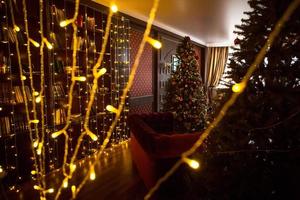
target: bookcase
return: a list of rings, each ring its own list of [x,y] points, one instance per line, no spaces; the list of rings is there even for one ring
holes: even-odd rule
[[[44,35],[52,45],[52,49],[44,48],[45,85],[41,85],[41,73],[40,48],[30,45],[33,74],[33,86],[37,92],[43,86],[45,90],[45,106],[41,108],[41,104],[36,104],[38,118],[44,117],[45,121],[46,139],[46,164],[48,172],[61,167],[63,156],[63,149],[64,137],[53,139],[50,134],[60,129],[65,125],[68,105],[68,92],[71,80],[72,54],[73,48],[77,48],[77,58],[76,75],[87,77],[86,82],[76,82],[73,94],[73,101],[71,121],[71,125],[68,131],[70,135],[69,141],[70,151],[69,155],[71,155],[79,135],[83,128],[83,123],[90,91],[93,81],[92,68],[98,58],[100,53],[108,9],[89,1],[85,1],[80,4],[78,17],[76,21],[78,28],[78,46],[74,47],[72,39],[73,29],[69,26],[63,28],[58,25],[61,21],[72,17],[74,12],[74,0],[50,0],[44,2],[44,8],[43,23]],[[0,3],[1,8],[0,53],[0,165],[7,173],[4,181],[11,190],[16,189],[15,185],[29,178],[32,165],[31,143],[29,137],[25,111],[24,98],[27,98],[29,111],[32,110],[33,93],[30,83],[27,48],[27,38],[25,32],[24,17],[22,1],[12,1],[14,16],[20,31],[14,37],[9,4],[9,0],[5,0]],[[128,79],[130,71],[130,52],[129,41],[130,21],[119,13],[112,18],[111,30],[108,44],[104,56],[103,67],[107,68],[107,73],[99,79],[97,92],[89,123],[91,130],[99,137],[96,142],[85,137],[77,159],[81,159],[95,152],[104,139],[114,116],[104,108],[109,104],[117,107],[122,93]],[[35,41],[40,42],[39,5],[39,0],[26,0],[30,38]],[[123,112],[111,139],[111,143],[118,143],[129,138],[126,122],[129,106],[127,101]],[[22,96],[20,75],[16,50],[16,39],[19,43],[24,77],[26,96]],[[43,108],[44,116],[40,116]],[[29,116],[34,117],[31,111]],[[38,129],[42,128],[39,124]]]

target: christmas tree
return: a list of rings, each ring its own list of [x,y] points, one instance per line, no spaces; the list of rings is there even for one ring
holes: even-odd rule
[[[300,192],[298,187],[300,160],[300,52],[300,10],[299,6],[283,27],[283,28],[266,55],[264,60],[254,73],[244,93],[240,96],[235,104],[229,111],[219,126],[215,128],[206,142],[205,153],[201,153],[202,168],[201,173],[191,176],[197,180],[192,185],[194,193],[188,192],[192,196],[200,196],[205,199],[299,199]],[[230,60],[229,78],[235,83],[239,83],[260,50],[267,40],[270,33],[291,2],[293,0],[250,0],[249,4],[254,10],[245,13],[247,16],[237,28],[238,39],[235,40],[236,46]]]
[[[163,110],[166,111],[173,112],[175,115],[175,129],[179,132],[191,132],[198,131],[204,128],[207,108],[206,101],[206,96],[203,90],[203,86],[200,74],[197,68],[198,65],[193,45],[192,45],[189,37],[185,37],[182,42],[177,49],[177,56],[180,62],[179,66],[177,66],[176,70],[172,72],[171,76],[167,83],[165,101],[164,100]]]

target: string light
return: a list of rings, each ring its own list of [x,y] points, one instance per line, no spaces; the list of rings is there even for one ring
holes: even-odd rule
[[[113,4],[111,7],[112,12],[114,13],[118,12],[118,8],[117,5]]]
[[[41,96],[40,95],[36,97],[35,101],[36,103],[40,103],[41,101]]]
[[[116,113],[118,112],[118,109],[111,105],[107,105],[106,107],[106,111],[107,110],[111,112]]]
[[[84,76],[81,76],[77,77],[73,77],[72,81],[73,80],[74,81],[78,81],[82,82],[86,81],[86,77]]]
[[[27,79],[26,76],[22,75],[21,80],[26,80]]]
[[[39,94],[39,92],[35,91],[33,93],[34,96],[38,96]]]
[[[35,142],[34,140],[33,147],[36,148],[37,148],[39,143],[37,139]]]
[[[92,180],[92,181],[96,179],[96,176],[93,165],[90,169],[90,180]]]
[[[44,192],[48,193],[54,193],[54,189],[53,188],[50,188]]]
[[[53,49],[53,47],[51,43],[47,40],[48,39],[44,37],[43,40],[45,43],[48,49],[51,49],[49,50]]]
[[[232,91],[236,93],[240,93],[245,89],[246,85],[244,82],[240,82],[242,83],[237,83],[232,86]]]
[[[34,40],[30,38],[29,40],[34,46],[38,48],[39,46],[40,48],[40,44]]]
[[[37,119],[33,119],[35,120],[30,120],[29,122],[34,124],[38,124],[39,122],[39,120]]]
[[[198,169],[200,165],[198,161],[190,159],[186,157],[183,157],[182,160],[192,168],[194,169]]]
[[[36,175],[38,173],[34,170],[32,170],[31,173],[32,175]]]
[[[16,25],[14,25],[14,30],[15,32],[19,32],[20,30],[20,28]]]
[[[148,41],[154,48],[159,49],[163,46],[162,45],[161,42],[150,37],[148,37],[147,39],[147,43]]]
[[[72,196],[73,200],[74,199],[76,195],[76,187],[77,186],[73,185],[71,186]]]
[[[74,19],[68,19],[60,22],[60,27],[64,27],[74,22]]]
[[[63,182],[63,187],[66,188],[68,187],[68,178],[66,177]]]

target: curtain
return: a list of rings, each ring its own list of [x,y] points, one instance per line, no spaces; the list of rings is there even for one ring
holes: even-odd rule
[[[228,47],[208,47],[207,50],[206,58],[206,62],[205,69],[206,67],[205,80],[205,85],[208,92],[208,96],[210,101],[213,95],[212,93],[218,84],[224,72],[224,71],[228,56]]]

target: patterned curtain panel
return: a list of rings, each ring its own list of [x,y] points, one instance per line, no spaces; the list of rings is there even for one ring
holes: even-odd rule
[[[218,86],[220,80],[224,72],[224,71],[228,56],[228,47],[209,47],[207,48],[206,61],[206,66],[205,81],[205,85],[208,91],[209,98],[211,99],[212,92],[215,87]]]

